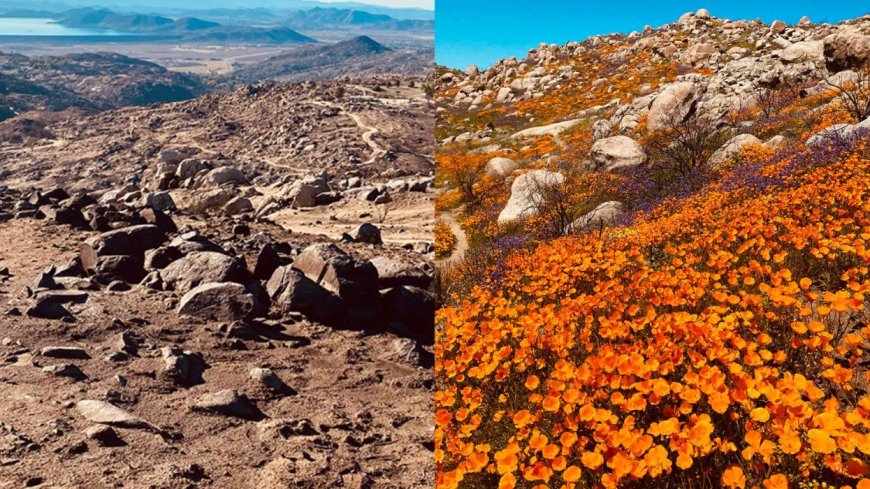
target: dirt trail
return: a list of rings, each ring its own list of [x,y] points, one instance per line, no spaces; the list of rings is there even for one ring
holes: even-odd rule
[[[369,165],[373,163],[379,158],[386,154],[386,150],[373,140],[373,136],[381,131],[379,128],[367,124],[359,115],[344,111],[354,122],[358,126],[365,131],[362,136],[363,141],[372,149],[372,154],[369,159],[362,163],[362,165]],[[317,105],[344,110],[340,105],[330,102],[319,100],[314,100],[313,103]]]
[[[452,233],[456,236],[457,240],[456,244],[450,256],[436,261],[437,266],[447,266],[455,264],[462,260],[468,248],[468,244],[465,232],[461,227],[456,219],[457,211],[438,214],[438,219],[446,223],[450,228]]]

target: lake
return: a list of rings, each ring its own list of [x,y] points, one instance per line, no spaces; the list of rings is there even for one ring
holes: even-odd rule
[[[60,37],[103,36],[129,36],[129,33],[123,33],[111,30],[67,27],[56,23],[51,19],[29,18],[0,18],[0,36],[12,36],[17,37],[21,36],[32,37]]]

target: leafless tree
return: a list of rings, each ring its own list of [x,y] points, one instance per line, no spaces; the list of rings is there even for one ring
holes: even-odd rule
[[[840,99],[843,103],[845,107],[856,122],[861,122],[870,117],[870,64],[867,64],[857,71],[857,77],[853,80],[847,81],[840,83],[836,83],[829,77],[825,77],[825,82],[837,91]]]
[[[560,182],[541,178],[530,179],[529,197],[533,208],[543,217],[548,224],[545,234],[545,238],[554,238],[563,235],[578,216],[578,204],[575,190],[571,184],[572,179],[569,177]]]
[[[717,128],[716,121],[702,113],[697,112],[684,119],[673,113],[664,118],[664,128],[651,136],[647,141],[646,148],[653,162],[673,169],[681,173],[685,173],[705,165],[709,158],[725,141],[727,134]]]
[[[800,87],[792,83],[784,83],[777,87],[769,88],[756,84],[754,88],[754,100],[765,117],[771,117],[787,106],[799,97],[800,91]]]

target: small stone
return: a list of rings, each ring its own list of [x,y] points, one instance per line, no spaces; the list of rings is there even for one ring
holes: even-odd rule
[[[71,364],[61,364],[59,365],[47,366],[42,369],[45,372],[58,377],[67,377],[76,380],[83,380],[86,376],[79,367]]]
[[[70,359],[89,359],[91,358],[86,351],[78,347],[58,346],[49,346],[44,348],[39,352],[43,356],[55,358]]]
[[[252,420],[261,420],[264,416],[259,410],[244,394],[240,394],[234,390],[228,389],[205,395],[194,404],[194,409],[208,411],[233,417]]]
[[[118,435],[116,431],[109,426],[101,425],[95,425],[85,429],[85,434],[87,438],[96,441],[101,446],[111,447],[118,446],[122,446],[126,444]]]

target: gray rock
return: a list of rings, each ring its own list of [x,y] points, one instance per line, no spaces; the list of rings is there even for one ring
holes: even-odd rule
[[[110,426],[100,425],[89,426],[85,431],[86,438],[96,441],[98,445],[107,447],[120,446],[125,444],[114,429],[113,430]]]
[[[329,243],[322,243],[309,246],[296,257],[292,266],[310,279],[327,290],[331,291],[352,305],[364,305],[377,302],[377,269],[368,261],[358,261],[333,244]]]
[[[266,285],[266,289],[272,301],[272,305],[278,308],[283,312],[298,312],[303,314],[312,321],[330,325],[335,324],[343,324],[347,318],[347,308],[345,302],[339,297],[316,283],[300,271],[288,266],[284,266],[276,269]]]
[[[82,380],[87,377],[80,368],[72,364],[62,364],[58,365],[55,365],[43,367],[42,371],[58,377],[64,377],[71,378],[75,380]]]
[[[380,229],[376,226],[370,223],[363,223],[356,227],[350,234],[354,241],[376,245],[380,245],[383,244]]]
[[[161,273],[164,283],[176,290],[185,292],[201,284],[217,282],[233,282],[244,283],[248,277],[247,271],[241,261],[233,257],[221,253],[208,251],[192,253],[177,260],[168,265]]]
[[[512,184],[510,197],[505,207],[498,216],[498,223],[504,223],[529,217],[537,213],[541,198],[541,190],[551,186],[561,184],[564,180],[564,176],[559,173],[541,169],[530,171],[516,178]]]
[[[611,225],[624,215],[623,204],[617,201],[609,201],[598,205],[595,209],[576,220],[567,227],[566,233],[582,230],[597,230]]]
[[[231,282],[220,282],[218,283],[205,283],[192,289],[181,298],[177,311],[179,315],[195,316],[214,320],[231,321],[244,319],[251,313],[255,304],[253,296],[240,284]]]
[[[485,173],[492,178],[503,178],[511,174],[518,166],[518,165],[515,161],[508,158],[498,157],[492,159],[485,165]]]
[[[94,271],[97,265],[97,258],[101,256],[116,255],[128,255],[133,256],[140,260],[144,258],[144,253],[148,250],[159,247],[166,239],[164,231],[152,224],[141,224],[110,231],[89,239],[81,246],[79,256],[82,266],[85,270]]]
[[[693,106],[700,98],[701,94],[698,86],[691,82],[681,81],[666,85],[659,95],[653,101],[649,110],[647,128],[652,131],[664,129],[670,120],[683,121],[691,111]]]
[[[709,167],[717,168],[728,162],[738,158],[744,146],[755,144],[761,145],[762,141],[753,135],[749,134],[741,134],[732,138],[712,154],[708,161]]]
[[[89,421],[112,426],[124,428],[152,428],[151,425],[140,418],[107,402],[96,400],[83,400],[76,403],[76,408],[81,415]]]
[[[604,138],[599,140],[594,143],[591,150],[591,157],[597,169],[601,170],[612,171],[616,169],[641,165],[646,161],[647,156],[642,146],[634,140],[626,136],[620,135]]]
[[[242,171],[236,168],[229,166],[222,166],[209,171],[204,178],[205,185],[214,185],[221,186],[227,184],[236,184],[240,185],[248,183],[248,179]]]
[[[388,290],[383,294],[382,299],[384,306],[384,312],[388,322],[402,325],[398,332],[425,344],[432,344],[434,340],[434,315],[437,307],[434,294],[426,290],[407,286],[400,286]]]
[[[255,210],[254,209],[253,205],[249,198],[238,196],[235,197],[226,204],[225,204],[223,209],[226,214],[231,215],[235,215]]]
[[[260,420],[265,417],[259,410],[244,394],[240,394],[234,390],[227,389],[202,396],[194,405],[194,409],[216,413],[228,416],[251,420]]]
[[[161,211],[173,210],[176,209],[176,205],[170,193],[165,191],[160,191],[156,192],[152,192],[148,193],[143,196],[143,204],[148,207]]]
[[[379,289],[385,289],[404,285],[424,288],[428,288],[431,284],[433,277],[432,271],[424,269],[423,265],[406,263],[384,256],[379,256],[372,259],[371,262],[377,270],[378,274]]]
[[[191,178],[207,167],[204,164],[198,160],[190,158],[184,160],[179,163],[176,172],[176,174],[180,180],[186,180]]]
[[[69,359],[89,359],[91,358],[85,350],[79,347],[65,346],[49,346],[41,349],[40,354],[42,356],[54,358]]]

